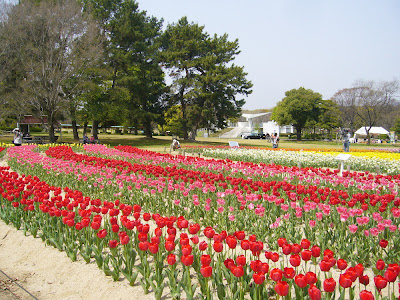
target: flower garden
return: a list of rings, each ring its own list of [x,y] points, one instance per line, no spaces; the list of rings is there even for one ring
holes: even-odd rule
[[[400,154],[385,152],[351,152],[352,156],[348,163],[351,170],[339,175],[338,162],[331,151],[276,151],[261,149],[242,149],[206,148],[193,150],[211,158],[156,153],[128,146],[107,147],[103,145],[67,146],[43,146],[30,145],[18,147],[0,147],[0,157],[7,153],[8,166],[0,167],[0,216],[4,221],[65,252],[72,261],[82,258],[88,263],[95,263],[107,275],[118,281],[124,278],[132,285],[139,282],[145,293],[153,293],[155,298],[190,299],[397,299],[399,292],[400,257],[399,238],[400,199],[398,195],[400,180]]]

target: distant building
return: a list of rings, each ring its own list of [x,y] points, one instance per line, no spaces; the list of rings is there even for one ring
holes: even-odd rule
[[[279,126],[275,121],[271,120],[272,112],[265,112],[267,113],[248,114],[244,114],[239,118],[237,122],[232,122],[228,123],[228,127],[234,127],[231,131],[227,132],[220,137],[223,138],[229,138],[240,137],[247,134],[254,133],[262,133],[267,134],[279,133],[277,134],[286,133],[294,133],[294,129],[292,125]]]

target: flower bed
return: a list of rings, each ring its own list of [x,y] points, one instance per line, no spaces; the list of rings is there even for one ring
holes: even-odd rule
[[[367,298],[370,294],[366,291],[361,292],[360,283],[378,297],[380,289],[384,294],[395,297],[394,285],[398,283],[399,269],[397,265],[400,255],[397,250],[400,210],[400,200],[397,194],[400,180],[399,176],[377,176],[367,173],[344,173],[342,177],[326,169],[287,167],[272,165],[217,160],[191,159],[145,152],[131,147],[112,149],[104,147],[85,148],[87,154],[80,154],[67,147],[50,147],[43,156],[34,145],[9,148],[10,166],[22,176],[4,169],[1,181],[2,218],[62,249],[74,260],[78,254],[90,261],[92,255],[103,271],[117,280],[123,274],[131,282],[135,282],[138,274],[145,291],[152,287],[158,300],[163,293],[163,281],[168,279],[171,295],[178,295],[184,290],[188,299],[198,293],[206,297],[239,298],[248,293],[253,299],[264,299],[273,294],[284,295],[290,292],[292,297],[317,299],[321,295],[327,298],[357,292]],[[368,274],[364,268],[375,272]],[[181,261],[177,267],[175,260]],[[95,152],[98,156],[88,155]]]
[[[239,161],[247,161],[257,163],[273,163],[286,166],[297,166],[321,168],[338,168],[339,161],[335,157],[342,152],[326,151],[306,151],[308,150],[300,151],[276,150],[257,149],[239,148],[234,150],[225,148],[223,149],[207,148],[203,148],[202,153],[204,156],[217,158],[221,158]],[[375,172],[395,175],[400,173],[400,153],[380,152],[362,151],[364,152],[351,152],[351,157],[345,164],[353,170]]]

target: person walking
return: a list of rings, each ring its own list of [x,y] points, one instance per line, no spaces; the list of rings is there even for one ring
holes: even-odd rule
[[[23,136],[19,129],[20,128],[15,128],[13,131],[14,134],[13,143],[15,146],[21,146],[22,142]]]
[[[343,136],[343,151],[345,152],[349,152],[350,140],[350,132],[349,134],[348,130],[345,130]]]

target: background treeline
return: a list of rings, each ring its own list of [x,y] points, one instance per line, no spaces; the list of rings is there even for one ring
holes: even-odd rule
[[[252,84],[247,79],[243,67],[234,64],[235,57],[240,53],[238,40],[230,41],[226,34],[220,36],[208,34],[203,27],[191,22],[184,17],[163,29],[163,21],[149,15],[140,9],[138,3],[132,0],[79,0],[22,0],[16,5],[8,4],[3,0],[0,5],[0,122],[19,122],[24,115],[31,114],[37,117],[47,116],[50,140],[54,141],[54,131],[57,123],[66,120],[72,122],[75,139],[79,139],[76,124],[91,125],[93,134],[97,139],[98,126],[121,125],[135,130],[142,129],[147,137],[151,137],[155,124],[159,125],[162,132],[169,123],[179,128],[185,139],[194,138],[198,128],[225,128],[227,120],[238,117],[244,104],[244,97],[251,93]]]

